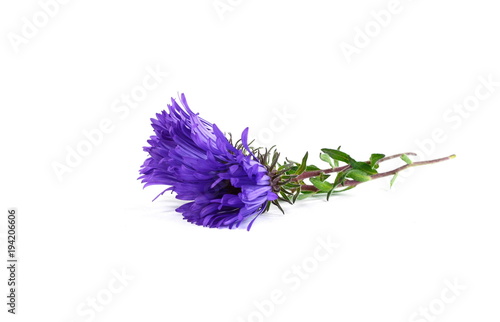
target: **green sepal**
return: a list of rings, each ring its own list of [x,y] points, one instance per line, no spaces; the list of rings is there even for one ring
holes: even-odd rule
[[[279,200],[273,200],[272,203],[276,206],[277,206],[280,211],[284,214],[285,214],[285,213],[280,204],[278,201]]]
[[[268,212],[270,208],[271,204],[271,201],[268,201],[266,207],[265,212]]]
[[[280,193],[281,197],[280,199],[289,203],[290,204],[292,204],[292,202],[287,194],[284,190],[283,188],[281,191],[280,189]]]

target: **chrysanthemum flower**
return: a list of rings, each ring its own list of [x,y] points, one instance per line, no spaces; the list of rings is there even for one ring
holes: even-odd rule
[[[271,185],[271,179],[266,168],[258,159],[249,147],[247,142],[248,128],[243,131],[239,150],[230,142],[217,126],[201,118],[190,110],[183,93],[180,98],[181,107],[174,98],[166,111],[156,114],[156,118],[151,119],[155,134],[148,139],[149,146],[143,148],[150,156],[143,164],[140,171],[144,187],[151,185],[166,185],[170,187],[163,192],[171,190],[176,193],[176,198],[189,201],[176,209],[188,222],[208,227],[236,227],[245,222],[249,231],[254,220],[267,209],[268,203],[278,198]]]
[[[243,223],[249,231],[257,216],[268,210],[272,203],[284,212],[278,201],[283,201],[293,204],[298,200],[321,194],[326,195],[327,201],[332,194],[348,190],[364,182],[392,175],[391,187],[399,172],[411,167],[435,163],[451,159],[456,155],[433,160],[414,162],[408,157],[415,153],[402,153],[389,156],[377,153],[371,155],[368,161],[357,161],[339,149],[321,149],[320,159],[330,165],[325,170],[307,163],[308,153],[303,156],[301,163],[287,160],[283,164],[279,164],[279,153],[274,149],[250,148],[248,142],[248,127],[243,132],[240,140],[235,144],[225,136],[217,126],[201,118],[189,108],[183,93],[180,98],[180,106],[174,98],[166,111],[159,113],[151,120],[155,135],[148,140],[149,145],[143,149],[150,154],[140,169],[141,178],[144,186],[155,185],[169,185],[160,195],[167,191],[175,192],[177,199],[189,201],[176,209],[189,222],[207,227],[228,228],[238,227]],[[380,163],[395,158],[401,158],[406,164],[395,169],[381,173],[377,171]],[[332,173],[336,173],[334,180],[328,181]],[[346,164],[339,166],[339,161]]]

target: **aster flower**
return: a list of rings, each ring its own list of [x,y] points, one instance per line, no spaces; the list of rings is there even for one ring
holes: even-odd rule
[[[168,106],[168,112],[164,110],[151,119],[154,132],[144,149],[149,155],[140,170],[140,178],[145,187],[151,185],[162,185],[169,186],[158,197],[167,191],[176,192],[176,198],[188,201],[176,209],[189,222],[199,225],[214,228],[232,228],[246,225],[248,231],[257,217],[270,209],[271,203],[284,212],[279,202],[283,201],[291,204],[314,195],[326,195],[327,201],[334,194],[351,189],[364,182],[392,175],[391,187],[399,172],[410,167],[435,163],[454,158],[455,155],[434,160],[414,162],[408,157],[415,153],[403,153],[390,156],[376,153],[371,155],[368,161],[358,162],[340,149],[323,149],[319,158],[330,166],[326,169],[321,169],[315,165],[307,164],[308,152],[304,156],[301,162],[289,161],[279,162],[280,155],[275,149],[251,148],[248,141],[248,127],[242,132],[241,139],[234,143],[229,133],[229,138],[214,124],[203,119],[189,108],[184,94],[179,98],[181,105],[173,98]],[[406,165],[386,172],[378,173],[379,163],[399,157]],[[335,179],[331,182],[327,179],[336,172]],[[346,163],[340,167],[339,162]]]
[[[264,212],[269,202],[278,199],[277,193],[273,192],[267,168],[261,164],[249,146],[247,140],[248,128],[243,131],[238,149],[231,143],[215,124],[210,123],[191,111],[183,93],[180,99],[181,106],[173,99],[167,110],[157,114],[155,119],[150,119],[155,133],[148,142],[150,146],[143,148],[150,156],[142,165],[140,178],[145,185],[166,185],[171,186],[163,192],[171,190],[177,194],[176,198],[189,201],[177,209],[188,222],[209,227],[237,227],[248,218],[253,218],[248,225],[248,230],[257,216]]]

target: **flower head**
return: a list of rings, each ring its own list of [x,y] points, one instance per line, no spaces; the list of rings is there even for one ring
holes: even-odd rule
[[[253,216],[247,227],[248,231],[255,219],[267,209],[268,203],[278,198],[271,185],[271,179],[266,166],[262,164],[249,147],[247,142],[248,128],[243,131],[240,144],[237,148],[231,143],[215,124],[210,123],[191,111],[183,93],[180,98],[181,107],[173,98],[166,111],[156,114],[156,118],[151,119],[155,134],[148,139],[149,146],[143,148],[150,155],[139,170],[144,187],[151,185],[164,185],[171,186],[160,194],[170,190],[176,193],[176,198],[189,201],[176,209],[188,222],[208,227],[237,227],[243,222]]]

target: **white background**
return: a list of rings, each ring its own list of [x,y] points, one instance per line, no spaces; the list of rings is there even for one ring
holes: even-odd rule
[[[19,208],[19,272],[18,316],[6,314],[7,270],[1,269],[1,321],[302,321],[490,321],[499,320],[500,285],[498,187],[498,129],[500,89],[497,83],[488,93],[479,79],[500,81],[499,7],[494,1],[402,1],[382,28],[371,13],[392,8],[389,1],[220,1],[232,10],[218,12],[212,1],[73,1],[51,8],[53,15],[48,18],[37,1],[2,2],[0,9],[1,33],[0,54],[1,221],[1,258],[6,258],[6,214],[9,207]],[[458,154],[453,161],[416,169],[389,189],[388,179],[371,182],[325,202],[321,197],[286,208],[285,217],[275,209],[255,221],[252,231],[207,229],[186,223],[173,209],[182,204],[169,194],[150,202],[163,187],[143,188],[136,178],[146,154],[141,150],[152,131],[149,119],[182,91],[194,111],[235,136],[249,125],[251,137],[268,146],[276,144],[284,156],[298,161],[307,150],[316,165],[320,148],[341,148],[362,161],[374,152],[390,154],[417,150],[426,159]],[[112,130],[59,181],[52,165],[65,162],[68,151],[87,139],[82,132],[95,130],[104,118],[112,121]],[[119,112],[111,106],[141,85],[149,67],[167,73],[134,109]],[[320,240],[334,240],[341,245],[322,262],[313,257]],[[340,46],[353,45],[367,26],[374,29],[362,47],[346,57]],[[455,112],[454,104],[473,104],[477,87],[482,98],[473,111]],[[292,274],[293,265],[309,271],[307,278]],[[269,305],[275,292],[283,292],[280,303]],[[114,276],[123,272],[130,277],[121,284]],[[459,283],[458,291],[449,290],[449,283]],[[40,27],[27,26],[35,17]],[[430,317],[420,315],[419,310],[429,310]],[[99,309],[88,306],[94,297]]]

